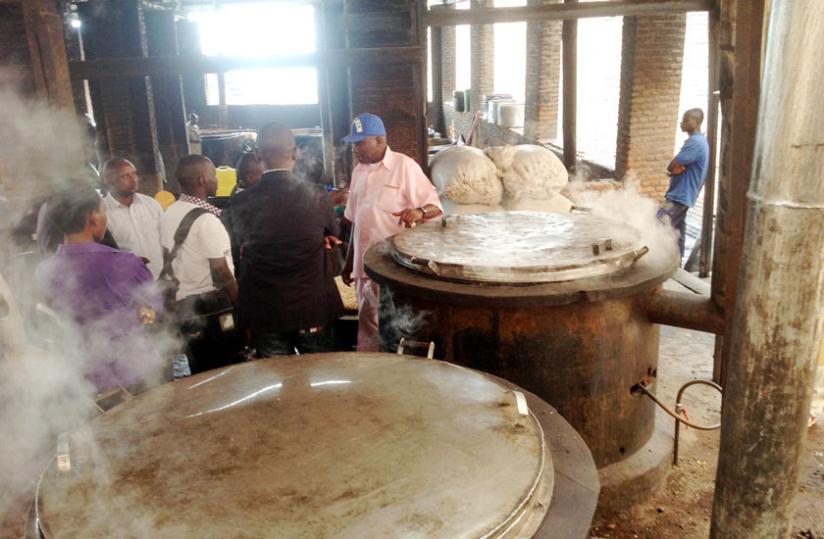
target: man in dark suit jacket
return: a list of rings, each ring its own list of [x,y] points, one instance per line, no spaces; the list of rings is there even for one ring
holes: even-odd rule
[[[259,156],[264,166],[264,174],[256,184],[233,197],[230,216],[225,222],[233,242],[239,287],[239,316],[243,324],[251,330],[255,347],[260,357],[283,354],[331,351],[333,344],[330,324],[343,313],[343,306],[333,278],[337,273],[329,253],[340,243],[336,237],[339,232],[329,197],[323,190],[312,184],[300,181],[292,172],[297,152],[293,135],[290,130],[281,124],[269,123],[260,130],[257,141]]]

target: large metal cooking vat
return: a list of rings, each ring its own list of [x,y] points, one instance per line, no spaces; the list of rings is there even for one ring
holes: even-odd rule
[[[629,390],[642,379],[655,379],[658,359],[658,327],[648,319],[647,302],[678,266],[677,252],[648,252],[637,231],[582,215],[512,212],[447,217],[446,224],[432,223],[406,231],[371,248],[365,255],[366,273],[381,285],[381,334],[388,348],[401,336],[422,341],[434,341],[440,358],[509,379],[553,405],[584,438],[598,467],[602,485],[599,508],[607,512],[624,507],[648,495],[665,476],[671,444],[667,435],[656,429],[654,403]]]
[[[513,392],[514,386],[484,374],[439,361],[387,354],[337,353],[273,359],[232,366],[158,387],[110,410],[64,442],[40,481],[36,503],[39,529],[44,537],[430,537],[586,537],[599,490],[594,465],[582,440],[553,409],[532,395]]]

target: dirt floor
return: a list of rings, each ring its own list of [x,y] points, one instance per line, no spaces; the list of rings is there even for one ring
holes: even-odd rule
[[[705,538],[709,536],[710,521],[719,442],[719,431],[699,431],[682,427],[678,466],[671,469],[664,488],[646,502],[611,518],[595,520],[591,533],[593,538],[615,539],[636,538]],[[662,326],[657,393],[666,404],[674,405],[677,391],[685,382],[695,379],[712,379],[714,336],[705,333]],[[809,429],[806,450],[803,458],[793,537],[803,539],[824,539],[824,424],[822,417],[819,424]],[[702,424],[719,423],[721,400],[717,391],[709,387],[693,386],[686,391],[684,399],[690,420]],[[671,433],[673,421],[662,411],[657,420],[666,422]]]

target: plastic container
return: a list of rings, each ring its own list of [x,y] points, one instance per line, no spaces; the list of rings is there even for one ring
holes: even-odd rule
[[[226,197],[230,196],[237,182],[236,171],[235,169],[227,166],[221,166],[216,168],[216,173],[218,185],[216,195],[218,197]]]
[[[498,110],[497,123],[500,126],[510,128],[521,128],[524,124],[524,104],[514,102],[501,104]]]
[[[465,106],[464,91],[460,90],[454,90],[453,93],[453,107],[456,112],[465,112]]]
[[[490,103],[490,113],[487,119],[488,122],[498,124],[499,112],[501,105],[505,104],[514,103],[514,99],[495,98]]]

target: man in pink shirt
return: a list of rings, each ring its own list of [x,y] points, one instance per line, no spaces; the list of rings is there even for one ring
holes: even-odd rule
[[[408,227],[439,217],[443,212],[437,192],[416,161],[405,155],[394,152],[387,146],[385,129],[382,120],[377,115],[362,113],[353,120],[350,135],[343,138],[345,142],[353,144],[353,152],[358,163],[352,172],[349,199],[343,216],[354,225],[345,266],[342,274],[345,284],[351,284],[354,280],[359,310],[358,351],[379,351],[378,327],[379,286],[367,277],[363,268],[363,255],[370,247]]]

